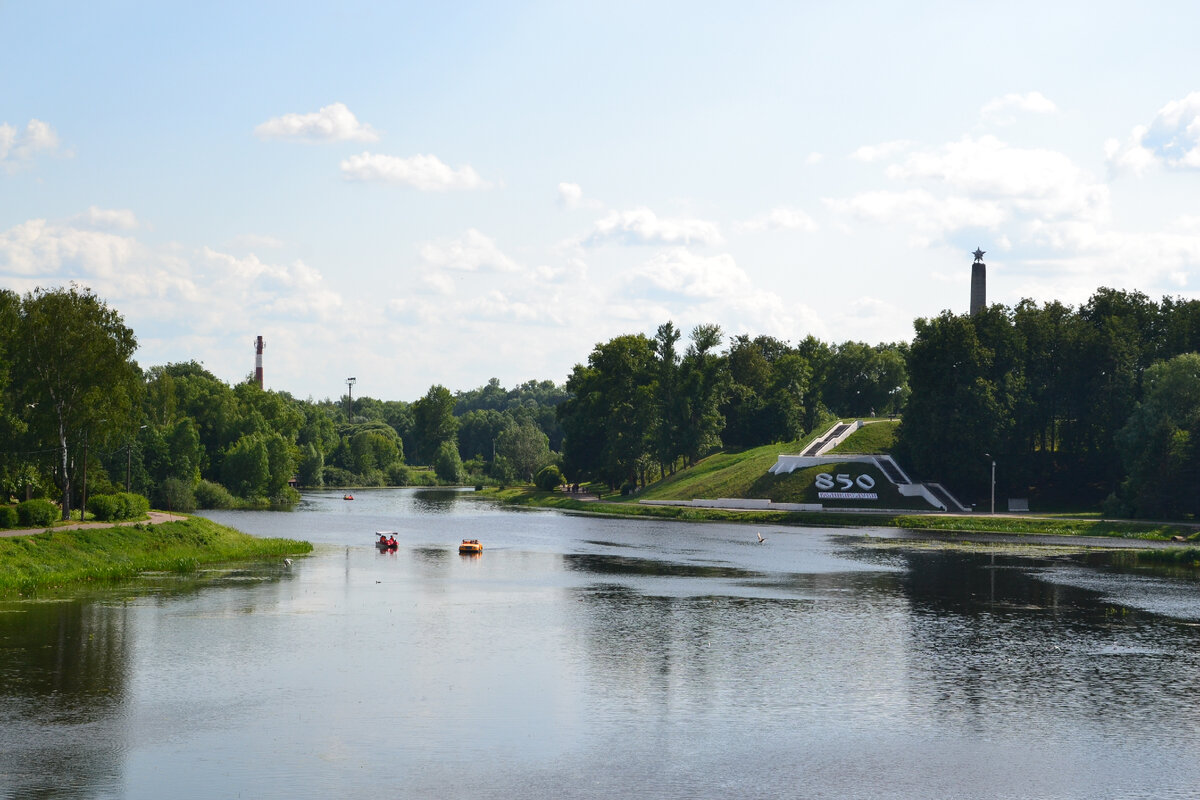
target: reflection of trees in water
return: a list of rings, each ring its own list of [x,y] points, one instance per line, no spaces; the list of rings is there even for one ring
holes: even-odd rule
[[[1176,717],[1191,704],[1186,689],[1168,675],[1195,674],[1200,662],[1196,629],[1183,624],[1112,607],[1097,592],[1038,580],[1036,570],[1065,562],[945,551],[907,553],[908,568],[899,586],[912,604],[904,653],[916,700],[935,714],[980,716],[1001,721],[1006,715],[1028,716],[1038,724],[1061,724],[1067,720],[1099,722],[1115,715]],[[1200,717],[1187,711],[1192,727]]]
[[[569,567],[595,575],[596,582],[577,591],[581,612],[578,628],[584,634],[589,659],[588,684],[601,693],[604,702],[636,719],[682,719],[715,726],[764,714],[773,722],[824,716],[837,697],[847,711],[871,705],[893,659],[887,650],[904,637],[892,574],[876,572],[797,574],[752,572],[728,567],[674,563],[617,556],[566,556]]]
[[[0,772],[13,796],[33,798],[88,795],[110,791],[120,780],[125,736],[120,726],[127,689],[127,666],[130,648],[126,608],[75,600],[62,602],[9,604],[0,611],[0,741]]]

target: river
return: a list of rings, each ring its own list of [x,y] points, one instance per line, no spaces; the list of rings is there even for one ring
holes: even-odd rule
[[[0,602],[0,796],[10,798],[1081,798],[1195,797],[1200,790],[1200,712],[1192,686],[1200,670],[1200,594],[1194,581],[1115,569],[1106,556],[970,554],[886,539],[888,531],[854,531],[616,519],[502,508],[459,491],[377,490],[343,502],[340,493],[310,493],[296,512],[210,512],[205,515],[257,535],[305,538],[317,545],[312,556],[181,576],[152,575],[121,587],[61,598]],[[375,550],[373,531],[395,529],[401,544],[394,554]],[[467,536],[484,542],[482,556],[459,556],[455,544]]]

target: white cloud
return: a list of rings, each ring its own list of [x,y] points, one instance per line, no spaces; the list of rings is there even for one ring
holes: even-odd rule
[[[95,228],[102,228],[114,230],[134,230],[139,227],[139,223],[134,212],[128,209],[102,209],[95,206],[90,206],[87,211],[72,218],[72,222]]]
[[[428,267],[470,272],[514,272],[520,269],[519,265],[500,250],[492,239],[475,229],[469,229],[463,236],[455,240],[428,243],[422,246],[419,251],[421,258]]]
[[[847,199],[828,198],[823,201],[834,212],[851,216],[860,220],[897,226],[908,231],[909,243],[914,246],[924,247],[940,239],[948,233],[966,228],[984,228],[994,230],[1011,219],[1011,214],[1002,204],[992,200],[979,200],[958,194],[938,196],[924,189],[912,189],[904,191],[889,191],[883,190],[864,192]]]
[[[809,153],[805,159],[805,164],[811,166],[821,163],[825,157],[823,153],[813,151]]]
[[[613,211],[595,223],[592,233],[585,242],[592,245],[610,242],[630,245],[721,244],[723,239],[716,224],[699,219],[661,219],[651,210],[645,207],[622,212]]]
[[[1200,92],[1194,92],[1181,99],[1169,102],[1160,109],[1150,124],[1135,126],[1127,142],[1123,144],[1115,139],[1109,139],[1105,144],[1106,157],[1113,168],[1132,172],[1139,175],[1145,173],[1152,165],[1159,164],[1171,169],[1200,169]]]
[[[629,276],[633,284],[686,297],[711,299],[726,298],[745,293],[750,287],[750,279],[729,254],[723,253],[711,256],[699,256],[683,248],[672,248],[655,256],[630,272]]]
[[[807,213],[798,209],[781,207],[774,209],[766,215],[758,218],[742,222],[736,226],[738,230],[750,232],[773,230],[798,230],[806,232],[815,232],[818,228],[817,224]]]
[[[341,102],[322,107],[319,111],[306,114],[291,113],[271,119],[256,126],[254,133],[263,140],[296,139],[311,141],[377,141],[380,136],[368,125],[362,122]]]
[[[0,166],[10,172],[31,162],[39,153],[52,153],[58,149],[59,141],[57,134],[49,124],[36,119],[31,119],[22,132],[8,123],[0,123]]]
[[[1101,217],[1109,212],[1109,192],[1107,186],[1091,177],[1062,153],[1050,150],[1013,147],[992,136],[970,137],[943,145],[939,148],[912,153],[901,163],[890,166],[885,174],[896,180],[925,182],[952,190],[974,200],[994,200],[1019,213],[1041,217]]]
[[[432,155],[418,155],[407,158],[365,152],[341,161],[341,172],[346,179],[404,184],[422,191],[441,191],[461,189],[467,190],[488,188],[489,184],[480,177],[469,164],[453,169]]]
[[[1033,91],[1025,94],[1009,93],[991,100],[983,106],[980,112],[981,119],[998,124],[1012,124],[1015,120],[1014,112],[1046,114],[1058,112],[1057,106],[1051,101],[1039,92]]]
[[[559,205],[570,210],[578,207],[583,197],[583,192],[579,184],[568,182],[560,182],[557,187],[558,199]]]
[[[858,161],[868,163],[890,158],[912,147],[912,142],[904,140],[895,140],[874,145],[865,145],[858,148],[851,154],[851,158]]]

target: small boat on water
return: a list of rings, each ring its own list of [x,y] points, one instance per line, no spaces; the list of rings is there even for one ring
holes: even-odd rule
[[[346,500],[354,500],[354,498],[352,494],[344,494],[343,499]]]
[[[398,544],[395,531],[376,531],[378,538],[375,546],[382,551],[395,550],[398,548]]]
[[[482,553],[482,546],[478,539],[464,539],[459,547],[459,554],[477,554]]]

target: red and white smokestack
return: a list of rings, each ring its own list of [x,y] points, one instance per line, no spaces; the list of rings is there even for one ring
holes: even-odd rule
[[[255,346],[256,355],[255,362],[255,381],[260,389],[263,387],[263,358],[264,342],[263,338],[260,334],[256,339]]]

